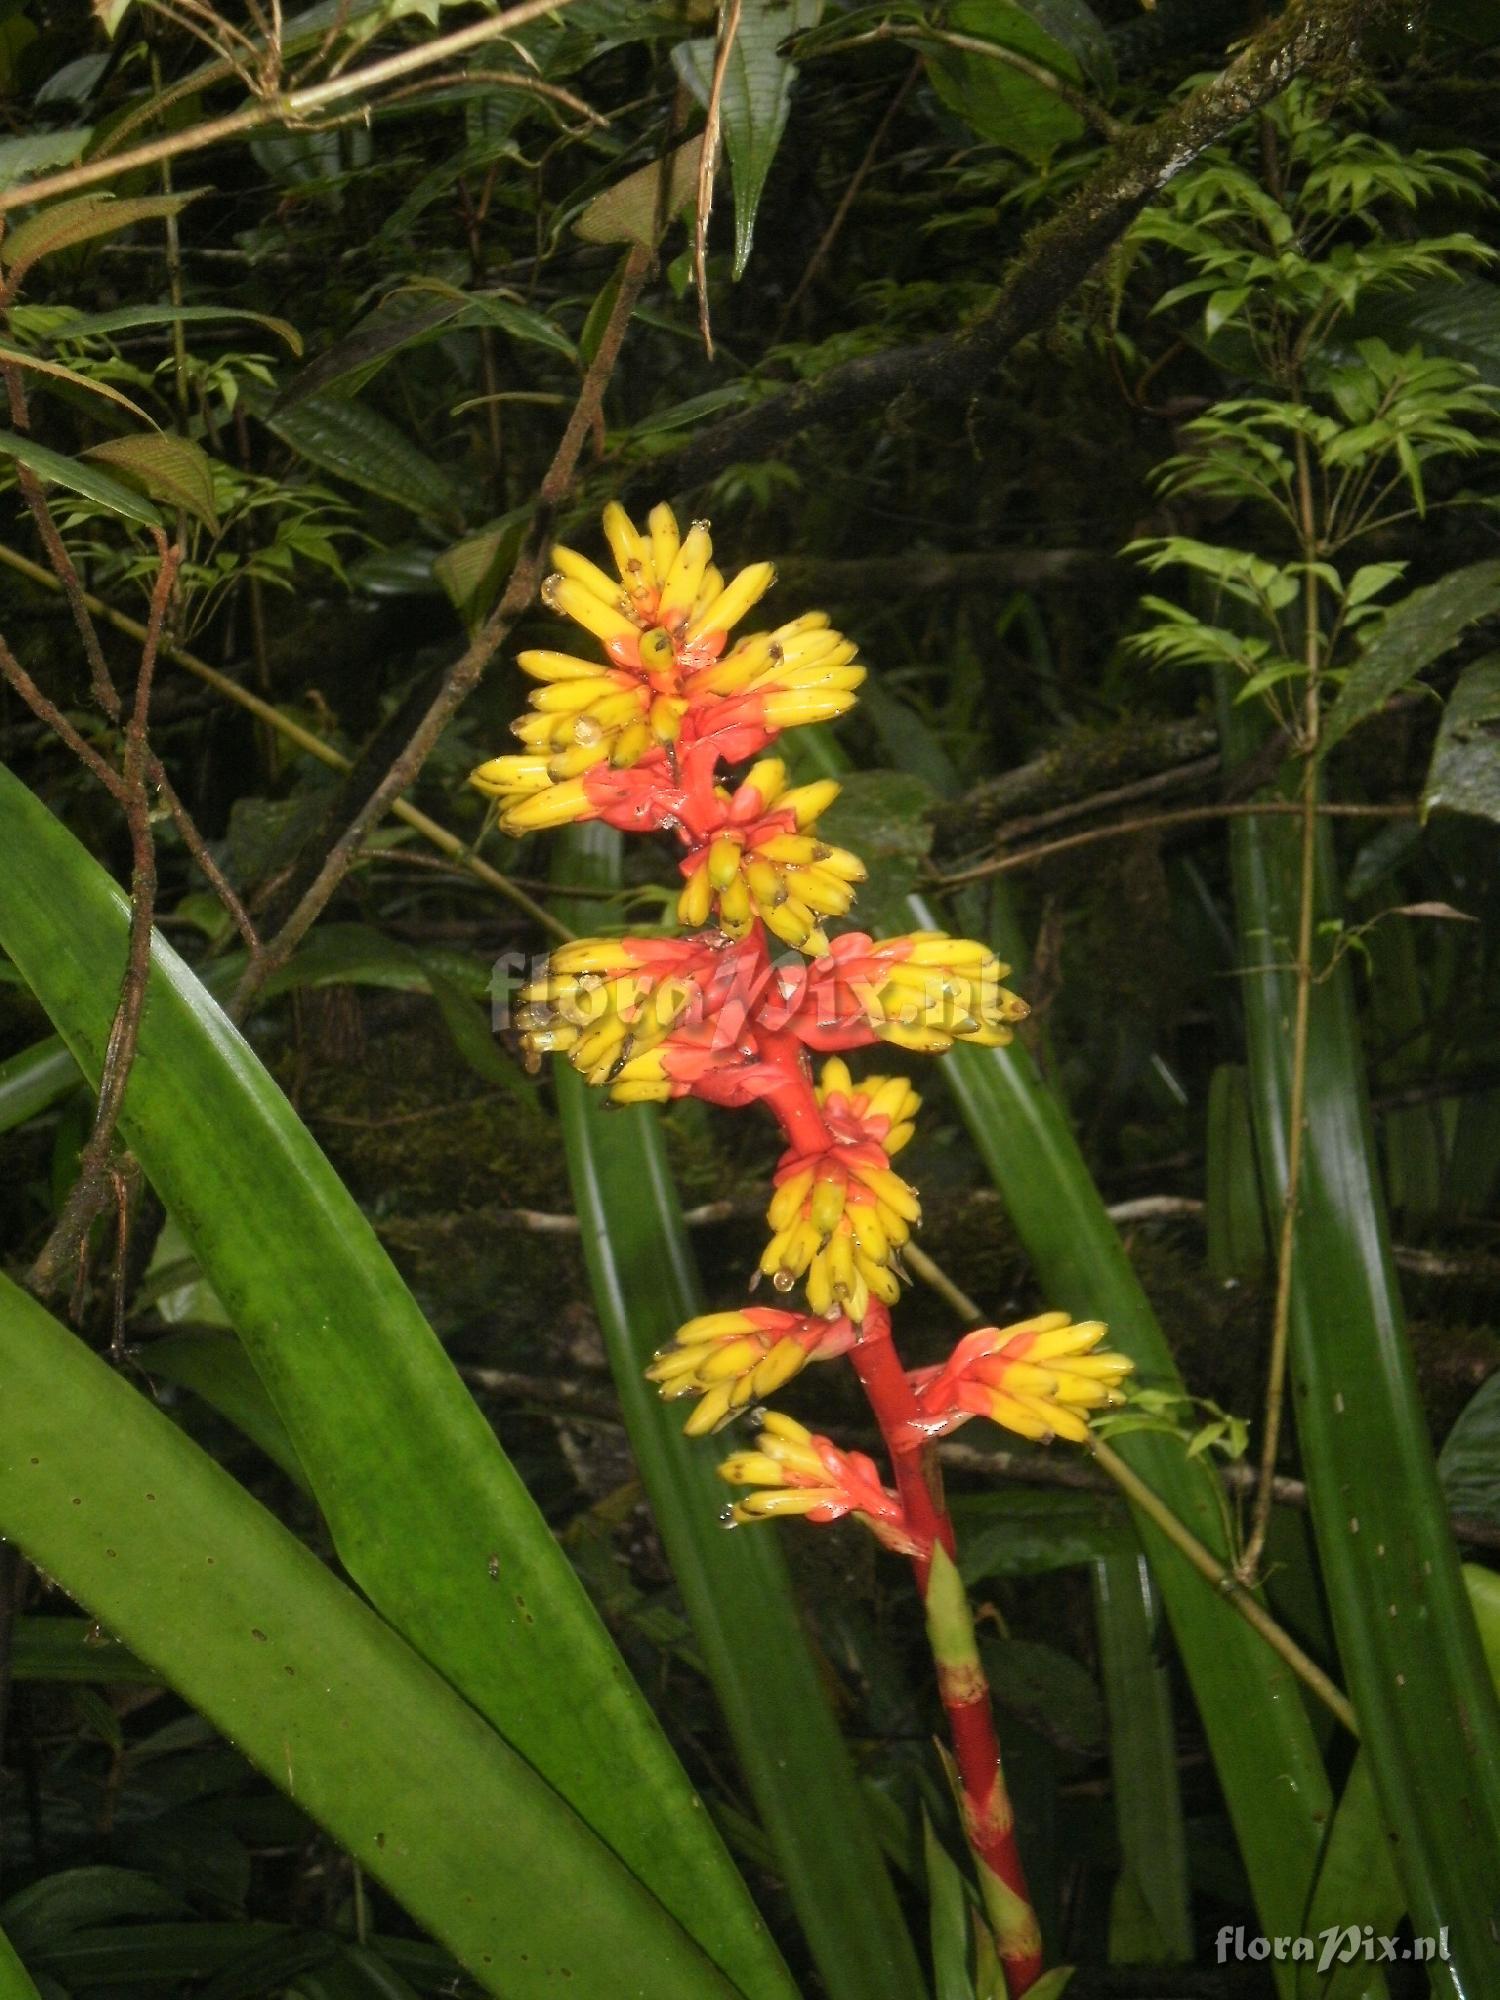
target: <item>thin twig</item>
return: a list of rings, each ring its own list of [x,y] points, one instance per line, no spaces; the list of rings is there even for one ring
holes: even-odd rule
[[[1267,1642],[1294,1672],[1356,1737],[1359,1732],[1352,1707],[1335,1685],[1261,1605],[1249,1588],[1208,1549],[1161,1499],[1104,1440],[1091,1433],[1088,1445],[1099,1465],[1134,1504],[1167,1536],[1192,1565]],[[911,1268],[937,1287],[967,1325],[984,1322],[982,1308],[922,1252],[913,1257],[910,1243],[902,1251]],[[1268,1481],[1264,1488],[1268,1506],[1275,1492]]]
[[[1316,559],[1320,549],[1307,440],[1299,431],[1295,444],[1303,581],[1303,662],[1306,681],[1298,749],[1303,760],[1296,808],[1299,818],[1298,914],[1289,1089],[1286,1177],[1278,1235],[1275,1294],[1260,1454],[1261,1481],[1237,1571],[1242,1581],[1255,1581],[1270,1525],[1270,1486],[1280,1445],[1288,1363],[1297,1217],[1301,1192],[1313,970],[1312,959],[1315,921],[1321,695],[1320,672],[1324,649]]]
[[[289,958],[345,876],[372,827],[415,780],[451,718],[478,683],[517,618],[531,604],[542,581],[545,554],[556,513],[571,486],[583,445],[597,416],[632,313],[652,261],[652,252],[635,244],[626,256],[614,305],[565,430],[539,488],[531,526],[498,604],[450,671],[419,724],[383,778],[334,843],[317,874],[278,933],[247,968],[229,1011],[237,1019],[266,978]]]
[[[1030,867],[1052,857],[1103,841],[1149,833],[1177,826],[1243,816],[1303,815],[1304,807],[1299,801],[1278,801],[1222,803],[1143,816],[1084,831],[1003,856],[952,874],[936,874],[932,879],[935,887],[948,888]],[[1419,813],[1416,802],[1398,802],[1382,805],[1315,804],[1316,816],[1356,818],[1413,818]]]
[[[742,0],[721,0],[713,69],[697,178],[693,263],[700,331],[707,359],[714,359],[707,277],[707,239],[714,194],[717,162],[721,138],[722,108],[728,65],[741,24]]]
[[[237,137],[270,124],[294,125],[337,100],[373,90],[472,48],[497,39],[526,23],[566,7],[572,0],[523,0],[520,4],[425,44],[399,52],[346,75],[284,94],[271,95],[241,110],[121,152],[91,159],[83,164],[0,191],[0,212],[43,201]]]
[[[173,645],[161,648],[161,658],[184,669],[330,769],[346,772],[352,768],[352,761],[326,741],[195,654]],[[397,798],[391,812],[482,883],[511,900],[535,922],[565,941],[574,934],[507,876],[473,853],[466,842],[405,800]],[[136,620],[83,590],[79,600],[95,618],[130,637],[143,641],[146,629]],[[61,589],[58,579],[45,569],[0,543],[0,563],[53,592]]]
[[[1248,1586],[1222,1563],[1190,1532],[1173,1511],[1101,1437],[1091,1434],[1088,1445],[1096,1461],[1127,1497],[1159,1529],[1238,1614],[1266,1641],[1297,1677],[1314,1693],[1353,1736],[1360,1736],[1355,1710],[1335,1684],[1263,1607]]]
[[[82,1247],[90,1225],[105,1201],[111,1151],[136,1048],[148,981],[157,884],[149,786],[150,753],[147,734],[150,699],[164,622],[184,553],[181,543],[169,546],[157,530],[159,560],[132,705],[125,729],[122,760],[123,804],[132,847],[131,908],[126,964],[120,995],[104,1053],[99,1097],[93,1129],[80,1155],[79,1173],[55,1226],[29,1272],[30,1288],[44,1294],[54,1288],[64,1267]]]

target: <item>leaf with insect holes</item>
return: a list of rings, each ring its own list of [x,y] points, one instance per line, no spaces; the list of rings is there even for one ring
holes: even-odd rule
[[[0,262],[7,270],[12,291],[30,267],[44,257],[142,222],[174,216],[194,197],[193,193],[119,199],[103,195],[90,195],[54,204],[29,218],[0,242]]]
[[[743,0],[739,26],[725,69],[720,115],[734,188],[735,228],[734,279],[741,277],[750,254],[756,217],[764,187],[788,118],[796,67],[780,50],[789,38],[816,26],[824,7],[820,0]],[[710,99],[716,52],[715,41],[703,39],[679,43],[673,50],[674,64],[681,79],[706,108]]]
[[[104,463],[124,481],[168,507],[188,513],[208,527],[215,536],[221,531],[215,504],[211,462],[195,442],[174,434],[157,432],[106,440],[90,448],[84,457]]]
[[[9,455],[40,478],[93,501],[125,519],[151,526],[161,526],[161,517],[155,507],[124,483],[22,436],[0,430],[0,455]]]
[[[675,149],[664,161],[651,162],[593,198],[574,222],[575,233],[586,241],[598,243],[634,242],[648,248],[654,247],[664,225],[682,213],[694,200],[703,142],[701,134]]]

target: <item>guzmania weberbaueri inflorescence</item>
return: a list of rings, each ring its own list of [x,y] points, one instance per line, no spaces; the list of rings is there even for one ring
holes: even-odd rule
[[[523,994],[518,1026],[531,1065],[556,1052],[622,1104],[692,1095],[729,1108],[763,1103],[784,1134],[760,1270],[784,1296],[804,1286],[805,1311],[751,1305],[689,1321],[647,1371],[667,1398],[697,1397],[686,1431],[707,1434],[760,1403],[812,1362],[848,1356],[865,1387],[891,1459],[893,1489],[870,1458],[756,1406],[759,1436],[719,1468],[742,1493],[728,1512],[734,1522],[798,1513],[819,1524],[850,1516],[915,1565],[954,1739],[966,1830],[1012,1996],[1036,1981],[1041,1951],[1017,1855],[985,1686],[930,1445],[977,1415],[1033,1440],[1086,1439],[1089,1412],[1117,1401],[1129,1360],[1101,1348],[1105,1327],[1054,1313],[964,1336],[943,1366],[904,1370],[891,1341],[890,1309],[900,1297],[901,1250],[921,1218],[917,1193],[890,1164],[911,1137],[920,1099],[903,1075],[852,1077],[843,1055],[877,1043],[938,1054],[960,1041],[1001,1046],[1028,1008],[1001,983],[1007,970],[982,943],[925,930],[879,941],[856,929],[829,936],[828,920],[846,917],[866,869],[856,855],[819,837],[818,823],[840,791],[832,780],[792,785],[783,759],[767,753],[784,730],[844,715],[865,675],[854,646],[817,611],[728,642],[775,579],[770,563],[754,563],[727,582],[715,566],[706,522],[682,535],[670,507],[656,506],[644,534],[612,503],[602,524],[619,576],[559,545],[542,598],[599,642],[602,662],[544,649],[520,653],[519,665],[539,683],[515,729],[524,750],[485,762],[472,775],[511,835],[593,819],[627,832],[673,834],[681,846],[680,936],[591,937],[562,946]]]

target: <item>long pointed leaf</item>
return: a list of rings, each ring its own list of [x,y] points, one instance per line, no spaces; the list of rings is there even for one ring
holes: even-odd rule
[[[1292,1283],[1292,1363],[1296,1418],[1315,1534],[1346,1685],[1356,1708],[1386,1822],[1398,1837],[1397,1861],[1418,1935],[1448,1927],[1454,1962],[1433,1972],[1440,1992],[1486,1992],[1500,1983],[1500,1722],[1439,1490],[1391,1255],[1347,961],[1340,961],[1312,989],[1305,1146]],[[1252,1102],[1267,1207],[1279,1214],[1287,1178],[1292,939],[1297,935],[1297,826],[1247,818],[1230,831],[1243,966]],[[1224,702],[1221,723],[1228,758],[1252,755],[1261,729],[1255,717]],[[1320,918],[1333,916],[1327,839],[1320,844]]]
[[[1092,1566],[1101,1681],[1109,1710],[1111,1767],[1122,1864],[1112,1927],[1111,1962],[1187,1963],[1191,1961],[1193,1938],[1188,1892],[1186,1848],[1169,1683],[1164,1665],[1154,1656],[1157,1593],[1144,1557],[1134,1551],[1098,1560]],[[1118,1948],[1127,1915],[1134,1917],[1133,1937],[1138,1949],[1126,1953]]]
[[[0,1529],[87,1606],[328,1829],[495,1994],[551,1996],[572,1975],[580,1993],[636,1993],[654,2000],[731,2000],[733,1990],[642,1885],[527,1764],[368,1607],[161,1413],[9,1281],[0,1278],[0,1389],[6,1416],[0,1447]]]
[[[1187,1671],[1267,1935],[1296,1935],[1331,1803],[1328,1783],[1296,1682],[1278,1658],[1197,1576],[1149,1523],[1136,1518]],[[1112,1343],[1133,1357],[1141,1382],[1168,1389],[1181,1387],[1174,1359],[1060,1107],[1024,1047],[988,1051],[958,1046],[940,1066],[1030,1258],[1049,1306],[1108,1321]],[[1227,1557],[1221,1497],[1211,1471],[1171,1439],[1138,1432],[1118,1439],[1118,1451],[1210,1548]],[[913,899],[915,921],[932,922],[923,904]]]
[[[1191,1684],[1266,1934],[1296,1935],[1319,1854],[1332,1795],[1297,1683],[1276,1656],[1229,1607],[1218,1600],[1150,1522],[1137,1514],[1136,1527],[1152,1566]],[[1039,1278],[1048,1305],[1109,1322],[1112,1342],[1135,1360],[1138,1382],[1169,1389],[1182,1387],[1174,1358],[1074,1138],[1064,1108],[1023,1046],[986,1050],[959,1043],[938,1064]],[[1170,1439],[1139,1432],[1119,1439],[1117,1449],[1208,1547],[1227,1557],[1221,1495],[1211,1471]],[[1017,926],[1002,886],[992,901],[997,949],[1014,964],[1025,960]],[[837,776],[845,760],[834,739],[820,732],[815,747],[821,769]],[[924,902],[914,895],[907,904],[912,923],[926,928],[936,922]],[[1276,1971],[1280,1991],[1291,1993],[1291,1966]]]
[[[0,2000],[39,2000],[36,1988],[28,1973],[3,1933],[0,1933]]]
[[[727,1497],[713,1470],[721,1451],[681,1435],[681,1414],[664,1405],[641,1372],[654,1350],[701,1308],[698,1281],[654,1113],[648,1107],[610,1111],[568,1065],[555,1065],[572,1181],[595,1298],[631,1440],[659,1527],[747,1779],[831,2000],[914,2000],[924,1989],[915,1954],[796,1610],[784,1559],[774,1537],[751,1530],[728,1537],[718,1521]],[[569,885],[608,887],[618,867],[619,836],[594,825],[567,834],[559,870]],[[588,907],[569,902],[570,919],[584,925]]]
[[[342,1562],[379,1610],[534,1764],[751,1995],[784,1992],[783,1976],[746,1891],[660,1730],[542,1518],[365,1219],[271,1078],[175,952],[159,940],[122,1129],[223,1304],[275,1403],[320,1502]],[[92,1079],[98,1077],[124,959],[128,913],[118,889],[39,800],[0,766],[0,940]]]

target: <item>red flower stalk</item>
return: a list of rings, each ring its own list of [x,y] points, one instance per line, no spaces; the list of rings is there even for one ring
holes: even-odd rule
[[[784,729],[845,713],[864,675],[852,645],[817,612],[729,644],[729,635],[775,580],[770,564],[751,565],[728,583],[714,567],[706,523],[682,536],[668,507],[654,508],[645,534],[614,504],[603,518],[619,579],[561,547],[543,599],[594,636],[604,661],[531,650],[518,662],[539,684],[516,731],[526,751],[485,762],[472,776],[511,834],[595,818],[624,831],[671,833],[681,846],[678,918],[690,934],[577,940],[554,953],[543,976],[524,989],[518,1023],[530,1067],[555,1052],[622,1103],[693,1096],[730,1108],[761,1102],[784,1134],[760,1270],[781,1294],[805,1284],[807,1313],[753,1306],[691,1320],[647,1370],[666,1398],[697,1396],[687,1433],[714,1432],[814,1363],[847,1356],[865,1389],[891,1459],[894,1489],[865,1454],[845,1451],[786,1416],[758,1409],[759,1439],[719,1468],[743,1493],[726,1512],[732,1524],[796,1513],[819,1525],[852,1518],[914,1564],[950,1728],[966,1833],[1012,2000],[1035,1982],[1042,1964],[981,1666],[931,1442],[977,1415],[1033,1438],[1085,1438],[1089,1411],[1116,1401],[1128,1361],[1098,1350],[1105,1329],[1055,1314],[966,1336],[943,1365],[906,1372],[891,1340],[890,1308],[900,1299],[901,1249],[920,1220],[919,1198],[890,1162],[912,1136],[919,1098],[903,1076],[853,1078],[840,1055],[881,1041],[912,1052],[942,1053],[959,1040],[1001,1046],[1028,1010],[1001,982],[1007,970],[982,943],[925,931],[885,940],[826,928],[849,911],[864,864],[818,831],[840,788],[830,780],[790,787],[784,761],[761,755]],[[760,758],[735,785],[720,782],[721,768]],[[814,1082],[811,1055],[831,1056]]]

